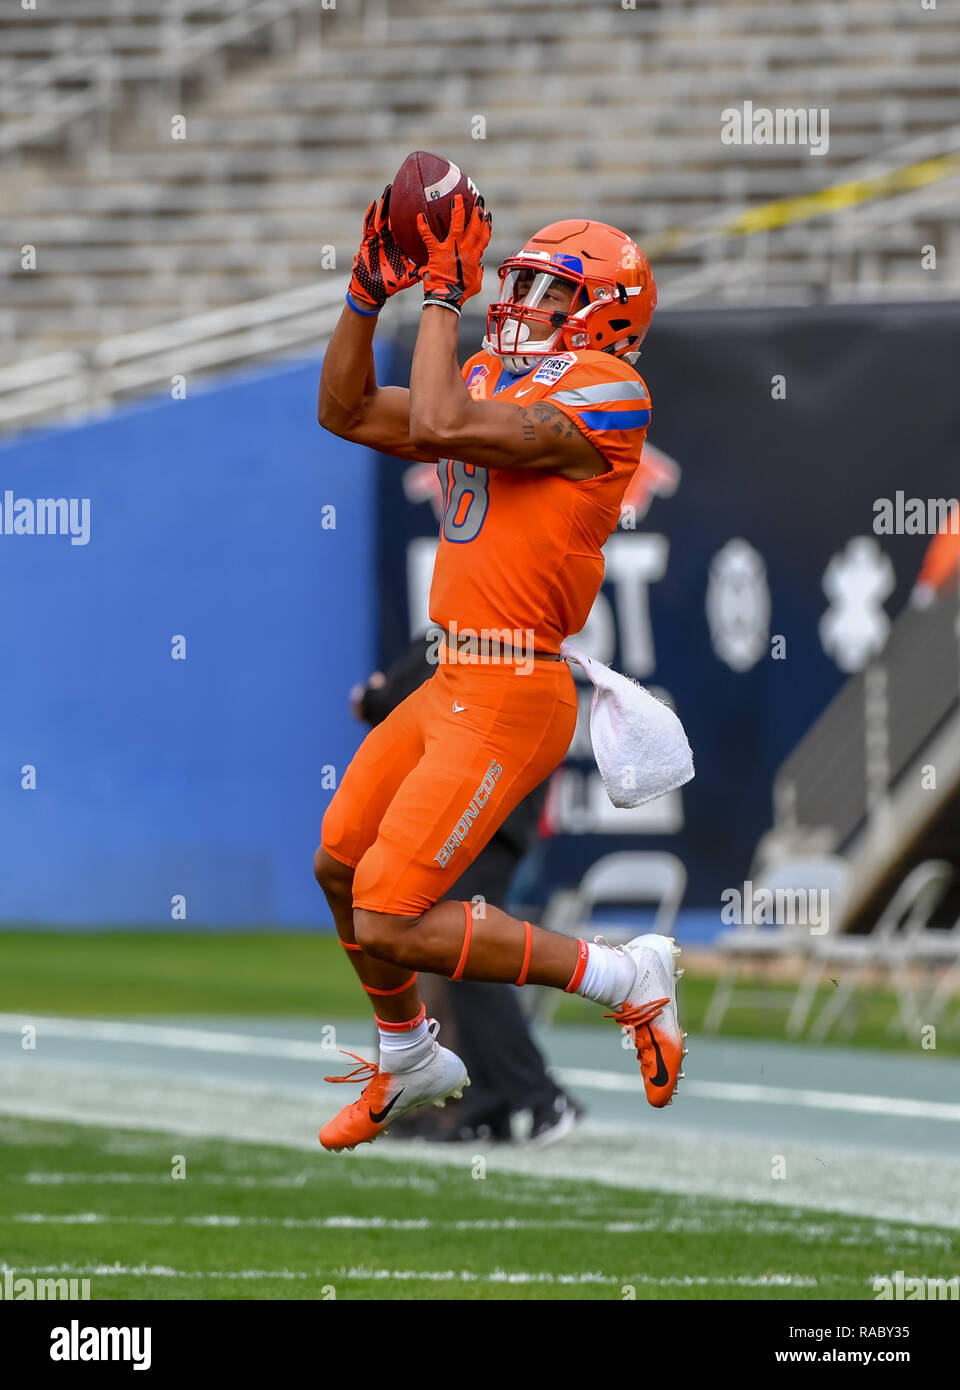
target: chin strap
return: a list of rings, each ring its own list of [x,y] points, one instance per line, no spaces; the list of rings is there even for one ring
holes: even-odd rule
[[[498,359],[502,366],[513,375],[522,375],[539,365],[549,357],[564,349],[556,342],[561,330],[557,330],[550,342],[550,347],[536,354],[511,353],[498,351],[486,335],[481,344],[482,349]]]

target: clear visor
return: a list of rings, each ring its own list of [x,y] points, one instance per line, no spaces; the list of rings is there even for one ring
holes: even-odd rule
[[[499,301],[518,304],[528,309],[538,309],[549,314],[558,313],[565,318],[575,309],[580,287],[574,282],[564,277],[548,272],[538,271],[531,267],[516,267],[507,271],[504,277]]]
[[[490,321],[495,327],[500,352],[537,356],[549,351],[558,338],[568,318],[585,299],[584,291],[577,282],[556,274],[526,266],[508,268],[503,276],[499,301],[491,307]]]

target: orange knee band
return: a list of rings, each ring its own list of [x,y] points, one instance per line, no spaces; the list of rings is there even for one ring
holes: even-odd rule
[[[341,938],[338,938],[343,948],[349,951],[362,951],[362,945],[345,941]]]
[[[514,983],[518,986],[523,986],[526,982],[530,963],[532,947],[532,925],[528,922],[524,920],[523,925],[525,930],[524,951],[522,965],[520,972]]]
[[[464,902],[465,922],[464,936],[459,959],[456,968],[449,978],[453,981],[461,979],[467,962],[472,936],[472,926],[473,920],[469,903]],[[532,952],[532,925],[524,920],[524,949],[521,969],[515,983],[518,987],[526,983]]]
[[[383,997],[394,996],[403,992],[411,987],[418,980],[418,975],[415,971],[403,984],[391,989],[379,989],[366,985],[361,982],[362,989],[369,995],[379,996]]]
[[[469,951],[472,933],[472,916],[469,903],[463,902],[465,914],[465,930],[461,952],[456,968],[449,978],[453,981],[459,980],[462,976],[466,964]]]

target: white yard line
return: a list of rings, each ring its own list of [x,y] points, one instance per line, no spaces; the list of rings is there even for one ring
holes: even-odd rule
[[[24,1027],[35,1027],[38,1037],[57,1037],[200,1052],[266,1057],[329,1063],[339,1052],[339,1048],[313,1042],[168,1025],[147,1024],[0,1013],[0,1033],[21,1033]],[[371,1055],[371,1049],[356,1049]]]
[[[726,1133],[710,1128],[657,1127],[657,1115],[643,1116],[642,1123],[585,1123],[550,1149],[494,1145],[484,1152],[487,1175],[520,1174],[540,1178],[815,1209],[862,1217],[960,1230],[960,1161],[957,1157]],[[170,1135],[171,1154],[187,1154],[189,1174],[190,1137],[293,1148],[312,1155],[308,1161],[321,1174],[325,1165],[338,1165],[340,1173],[358,1176],[381,1160],[444,1167],[446,1181],[475,1182],[473,1146],[377,1143],[350,1155],[326,1155],[319,1150],[316,1130],[335,1109],[338,1099],[314,1087],[287,1087],[222,1078],[176,1076],[165,1072],[42,1062],[37,1054],[24,1060],[0,1062],[0,1114],[102,1126],[120,1131],[141,1129]]]
[[[295,1230],[489,1232],[493,1233],[564,1230],[605,1235],[690,1234],[714,1235],[735,1230],[740,1235],[787,1235],[810,1242],[828,1239],[835,1244],[860,1244],[866,1239],[897,1241],[911,1240],[915,1243],[952,1249],[955,1243],[947,1233],[914,1228],[896,1228],[862,1219],[846,1232],[835,1221],[818,1225],[805,1216],[792,1221],[744,1218],[738,1213],[733,1223],[716,1214],[612,1221],[564,1218],[534,1220],[519,1218],[456,1220],[421,1218],[359,1217],[340,1213],[317,1218],[238,1216],[222,1213],[154,1216],[99,1212],[57,1213],[29,1212],[3,1218],[14,1224],[54,1226],[119,1225],[157,1227],[194,1227],[229,1230],[255,1228]]]
[[[772,1272],[763,1276],[669,1276],[637,1275],[624,1278],[591,1271],[575,1272],[511,1271],[501,1269],[485,1272],[460,1269],[428,1270],[379,1268],[359,1266],[310,1271],[252,1269],[223,1271],[179,1270],[163,1265],[124,1266],[118,1263],[111,1265],[95,1264],[80,1266],[63,1265],[24,1267],[0,1265],[0,1271],[22,1276],[174,1278],[190,1279],[247,1280],[275,1279],[288,1280],[318,1279],[327,1281],[344,1280],[411,1281],[437,1283],[467,1283],[624,1286],[637,1285],[664,1287],[782,1287],[815,1288],[820,1283],[816,1277],[790,1273]],[[840,1276],[840,1281],[869,1288],[869,1280]]]
[[[79,1172],[34,1171],[27,1173],[16,1179],[7,1174],[7,1182],[18,1180],[33,1186],[92,1185],[144,1185],[169,1187],[173,1180],[168,1173],[137,1173],[121,1171]],[[258,1189],[266,1188],[296,1189],[305,1187],[309,1178],[317,1179],[317,1174],[304,1173],[294,1177],[274,1177],[249,1174],[190,1174],[191,1184]]]
[[[311,1042],[186,1027],[0,1013],[0,1033],[20,1033],[25,1026],[36,1027],[37,1035],[178,1050],[331,1063],[340,1049]],[[960,1103],[882,1095],[690,1079],[684,1082],[680,1094],[735,1104],[767,1104],[960,1123]],[[579,1068],[559,1068],[553,1073],[561,1084],[582,1089],[631,1094],[643,1094],[643,1077],[614,1071]],[[372,1048],[356,1048],[359,1055],[373,1057]]]
[[[865,1114],[889,1115],[904,1118],[916,1118],[960,1123],[960,1103],[942,1102],[881,1095],[738,1083],[697,1081],[685,1079],[680,1087],[679,1095],[733,1103],[787,1105]],[[554,1073],[560,1082],[572,1087],[644,1094],[642,1076],[632,1077],[613,1072],[571,1068],[563,1068]]]

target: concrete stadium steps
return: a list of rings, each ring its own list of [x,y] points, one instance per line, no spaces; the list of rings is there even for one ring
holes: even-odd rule
[[[350,266],[363,210],[412,147],[438,148],[470,170],[496,213],[490,264],[519,245],[536,226],[563,216],[600,216],[643,238],[732,209],[813,191],[848,178],[851,167],[886,149],[960,121],[960,16],[945,8],[922,13],[914,0],[848,0],[843,7],[812,0],[779,7],[728,0],[705,4],[639,2],[636,12],[596,0],[556,0],[547,10],[532,0],[341,0],[335,13],[299,17],[282,35],[261,31],[238,65],[226,60],[208,81],[184,89],[146,81],[95,126],[80,122],[72,134],[0,167],[10,246],[37,245],[39,270],[24,274],[10,253],[0,265],[0,362],[56,345],[55,314],[65,311],[64,342],[86,322],[89,341],[242,298],[309,284],[321,277],[320,248],[334,246],[338,273]],[[932,281],[919,270],[919,246],[956,244],[957,206],[944,201],[930,213],[906,203],[899,230],[851,213],[857,232],[846,239],[822,219],[766,238],[766,265],[716,288],[721,300],[811,302],[868,285],[926,297]],[[137,61],[156,66],[167,0],[72,0],[70,31],[114,54],[122,76]],[[803,147],[724,147],[720,141],[720,111],[749,99],[757,106],[830,107],[830,155],[814,159]],[[8,14],[0,20],[0,47],[15,66],[66,42],[51,23],[34,31]],[[660,288],[709,266],[699,246],[656,257]],[[210,0],[192,13],[199,26],[264,0]],[[761,245],[737,240],[711,253],[722,263],[747,264]],[[171,112],[187,115],[187,140],[170,139]],[[488,120],[484,139],[470,138],[475,114]]]

